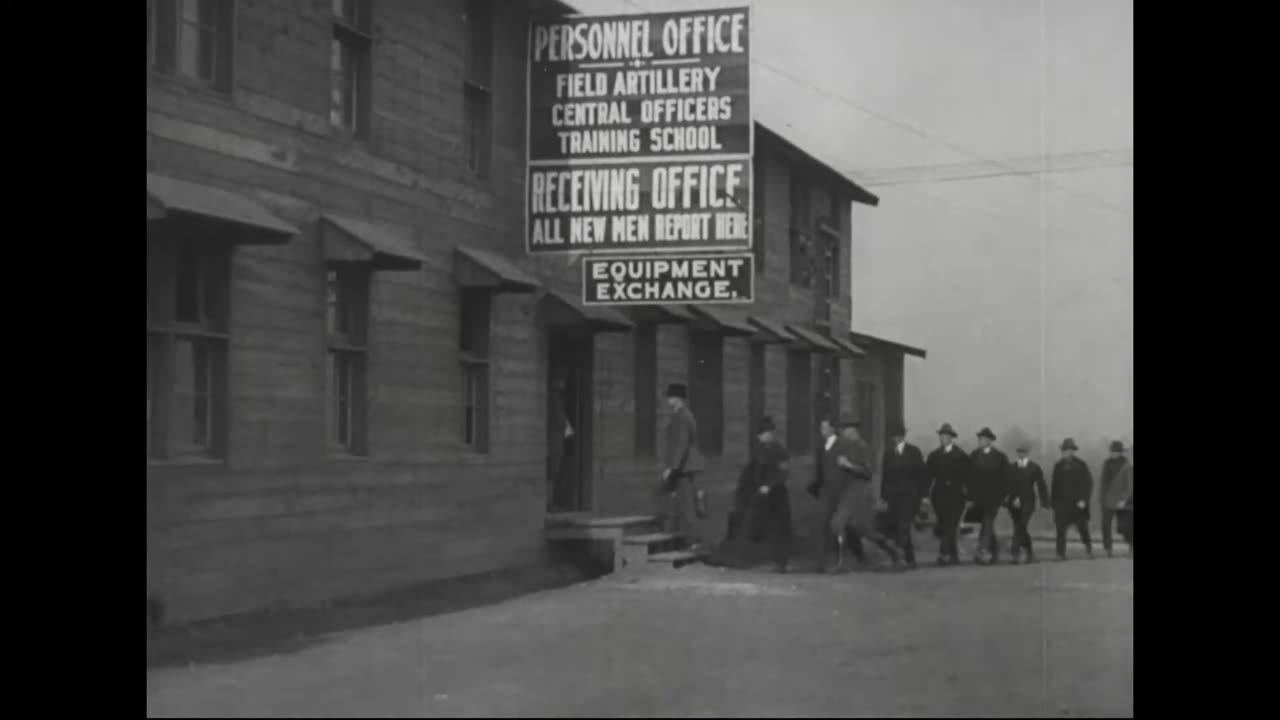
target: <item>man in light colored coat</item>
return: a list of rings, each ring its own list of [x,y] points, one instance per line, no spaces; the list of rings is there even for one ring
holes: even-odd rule
[[[702,469],[697,449],[697,422],[687,405],[688,390],[684,384],[671,384],[667,391],[667,401],[671,412],[664,428],[662,451],[662,476],[659,491],[660,498],[674,500],[674,509],[663,503],[665,523],[668,531],[683,534],[692,549],[698,549],[701,541],[696,504],[696,474]]]

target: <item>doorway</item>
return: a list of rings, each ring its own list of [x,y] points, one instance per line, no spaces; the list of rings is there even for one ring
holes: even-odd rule
[[[591,509],[593,388],[593,342],[590,333],[557,329],[549,331],[548,340],[547,409],[547,509],[554,512],[581,512]]]

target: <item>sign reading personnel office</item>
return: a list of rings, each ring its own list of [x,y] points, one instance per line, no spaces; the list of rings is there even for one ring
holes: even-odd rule
[[[529,76],[529,149],[526,250],[531,253],[578,252],[694,252],[710,250],[745,250],[751,248],[751,175],[752,125],[749,89],[749,12],[743,9],[564,19],[531,24]]]

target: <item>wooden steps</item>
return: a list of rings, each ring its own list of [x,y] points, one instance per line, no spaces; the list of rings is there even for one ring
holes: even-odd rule
[[[552,542],[584,544],[592,558],[617,572],[631,568],[650,567],[657,565],[681,566],[702,559],[706,553],[686,551],[684,538],[678,534],[661,532],[657,517],[642,515],[603,516],[590,513],[559,513],[547,516],[545,534],[548,541]]]

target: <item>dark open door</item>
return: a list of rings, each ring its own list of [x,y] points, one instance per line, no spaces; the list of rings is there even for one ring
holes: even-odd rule
[[[584,511],[591,509],[592,425],[593,350],[592,335],[570,330],[550,330],[549,335],[547,438],[548,456],[548,509],[562,511]]]

